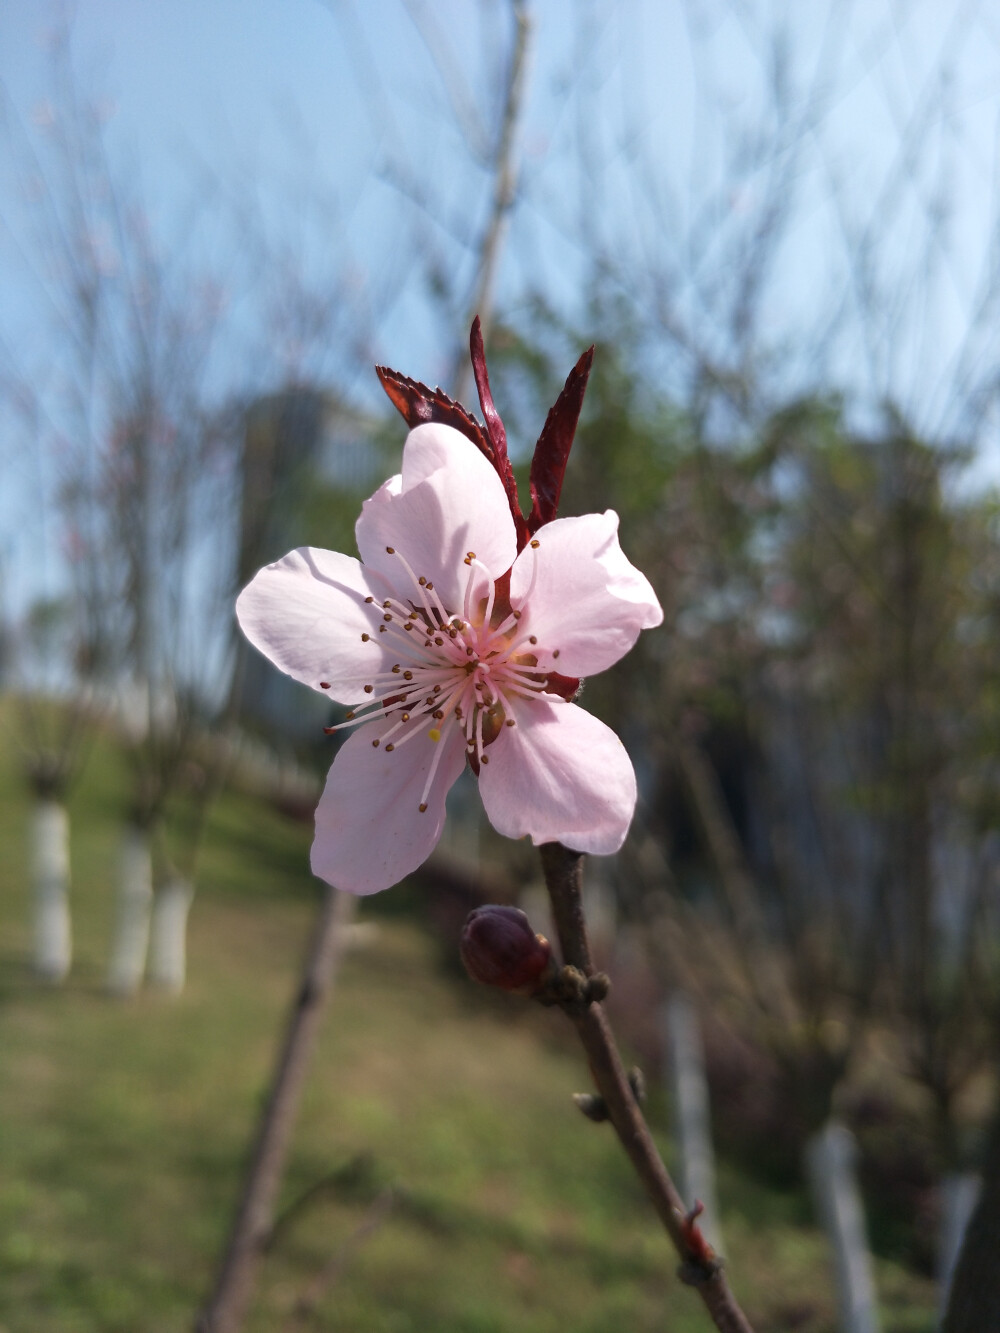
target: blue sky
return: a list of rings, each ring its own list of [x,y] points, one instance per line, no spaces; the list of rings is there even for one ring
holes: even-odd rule
[[[864,5],[662,0],[547,0],[535,6],[535,34],[522,147],[523,201],[515,217],[500,281],[510,300],[531,282],[570,300],[579,281],[582,232],[640,268],[657,233],[646,184],[653,175],[685,228],[725,167],[733,127],[751,126],[762,100],[769,50],[764,36],[784,30],[799,96],[815,82],[817,52],[833,50],[822,132],[799,170],[804,199],[775,286],[773,325],[779,332],[794,310],[829,300],[839,242],[826,195],[832,181],[842,182],[846,212],[861,218],[894,168],[901,129],[929,95],[930,75],[945,48],[950,51],[949,127],[927,125],[916,158],[927,172],[945,140],[956,147],[953,292],[942,292],[947,321],[958,320],[984,240],[1000,92],[1000,55],[989,3],[875,0]],[[70,7],[11,0],[0,8],[0,75],[11,104],[32,127],[48,96],[46,42],[61,13],[72,13],[73,47],[81,84],[114,107],[110,141],[142,173],[143,191],[164,214],[198,175],[244,181],[267,206],[309,183],[332,207],[329,252],[374,290],[393,279],[406,298],[378,319],[378,357],[405,361],[425,377],[447,370],[451,353],[422,296],[392,263],[417,219],[458,270],[468,257],[447,239],[448,228],[475,234],[488,204],[489,180],[470,160],[451,123],[452,102],[423,42],[438,37],[444,59],[462,70],[480,110],[495,104],[490,88],[498,73],[483,44],[502,48],[510,28],[507,3],[322,0],[80,0]],[[404,171],[433,198],[433,222],[393,183]],[[0,241],[0,270],[8,293],[17,283],[18,255]],[[732,210],[751,209],[759,182],[750,178],[733,190]],[[434,16],[422,36],[410,13]]]
[[[989,0],[816,0],[536,0],[530,74],[521,143],[522,185],[500,270],[500,306],[513,314],[533,289],[578,317],[585,306],[588,254],[598,252],[641,318],[654,324],[664,304],[721,364],[733,355],[728,321],[742,250],[767,207],[769,182],[781,171],[791,215],[764,278],[757,325],[762,369],[779,395],[819,384],[844,387],[869,404],[891,396],[930,429],[955,430],[960,354],[998,234],[997,131],[1000,121],[1000,14]],[[102,105],[117,169],[140,186],[162,246],[177,246],[192,198],[204,207],[196,252],[224,275],[245,260],[238,213],[253,209],[280,265],[298,266],[297,279],[342,307],[306,370],[336,375],[359,403],[377,400],[370,363],[383,360],[422,379],[447,381],[466,322],[433,303],[426,278],[429,259],[448,269],[462,293],[473,281],[473,242],[488,215],[491,181],[456,127],[456,113],[490,121],[512,28],[508,0],[78,0],[70,9],[33,0],[7,0],[0,8],[0,66],[8,147],[23,135],[44,147],[54,97],[47,71],[51,36],[68,12],[78,86]],[[21,176],[0,153],[0,339],[23,373],[46,373],[58,360]],[[219,379],[271,388],[294,354],[258,313],[234,324]],[[34,473],[4,454],[4,472],[20,479],[0,501],[0,533],[9,567],[45,536],[20,524]],[[967,359],[968,385],[990,379],[997,349],[987,308]],[[785,121],[768,111],[774,51],[784,50]],[[869,309],[860,314],[856,257],[869,245]],[[663,344],[662,373],[681,378],[683,357],[676,344]],[[981,432],[982,457],[997,472],[993,417]],[[927,216],[941,215],[943,244],[928,244]]]

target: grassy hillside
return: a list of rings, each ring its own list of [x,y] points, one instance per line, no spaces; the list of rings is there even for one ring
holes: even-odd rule
[[[327,1015],[284,1191],[286,1207],[320,1184],[280,1230],[267,1261],[251,1331],[326,1330],[330,1333],[689,1333],[710,1327],[696,1299],[673,1278],[674,1260],[607,1127],[592,1125],[573,1109],[569,1094],[586,1086],[584,1067],[557,1015],[485,994],[439,969],[439,944],[408,919],[382,914],[366,904],[375,934],[347,959]],[[241,1164],[318,897],[307,870],[309,830],[234,794],[226,796],[213,815],[190,932],[190,984],[175,1001],[147,992],[130,1002],[109,1000],[101,986],[110,929],[116,839],[125,775],[113,748],[97,747],[72,802],[76,956],[69,984],[54,992],[36,984],[29,971],[25,849],[26,796],[14,767],[9,726],[0,740],[0,1333],[171,1333],[187,1329],[206,1292],[237,1189]],[[721,1183],[732,1280],[760,1332],[826,1333],[834,1328],[823,1249],[798,1196],[770,1192],[728,1167]],[[886,1333],[928,1333],[933,1324],[928,1286],[896,1266],[879,1266]],[[319,1302],[310,1317],[295,1317],[296,1300],[312,1289]]]

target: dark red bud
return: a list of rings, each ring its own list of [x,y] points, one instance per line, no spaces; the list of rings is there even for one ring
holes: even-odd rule
[[[534,932],[524,911],[510,906],[489,905],[474,910],[468,917],[461,937],[460,950],[462,960],[471,978],[483,984],[530,995],[539,990],[552,966],[552,950],[547,940]]]

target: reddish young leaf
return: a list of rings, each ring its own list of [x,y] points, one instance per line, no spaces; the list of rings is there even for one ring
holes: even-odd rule
[[[717,1268],[719,1261],[714,1251],[705,1238],[696,1220],[704,1213],[704,1205],[697,1199],[683,1220],[681,1230],[687,1253],[688,1261],[707,1271]]]
[[[489,438],[482,426],[466,409],[443,393],[440,388],[432,389],[387,367],[378,365],[375,369],[381,383],[390,400],[403,417],[410,429],[427,422],[445,424],[458,430],[474,443],[498,471],[496,458]]]
[[[559,397],[549,413],[535,448],[530,471],[530,487],[532,499],[532,509],[527,522],[529,533],[533,534],[540,526],[556,518],[564,474],[583,402],[594,354],[593,346],[582,355],[569,375]]]
[[[519,551],[525,545],[528,534],[527,527],[521,511],[515,478],[508,454],[505,428],[495,407],[489,383],[480,319],[476,315],[470,334],[470,350],[474,374],[487,432],[494,452],[494,464],[505,489],[517,532]]]
[[[573,702],[580,690],[581,683],[580,678],[568,677],[556,672],[549,672],[546,677],[546,687],[548,691],[559,695],[569,702]]]

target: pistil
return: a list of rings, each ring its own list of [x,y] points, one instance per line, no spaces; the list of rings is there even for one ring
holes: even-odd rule
[[[515,726],[515,701],[545,693],[548,685],[530,651],[538,642],[535,634],[516,634],[522,610],[511,610],[495,628],[489,626],[497,601],[497,585],[474,551],[467,552],[463,562],[470,569],[464,592],[462,617],[446,609],[430,580],[417,575],[398,550],[385,548],[401,564],[414,596],[408,601],[395,594],[378,603],[373,595],[365,598],[386,648],[395,648],[401,658],[388,669],[377,673],[364,685],[365,700],[340,723],[325,729],[328,734],[384,717],[393,724],[371,744],[390,753],[422,734],[436,745],[441,740],[443,728],[453,720],[463,732],[468,759],[477,775],[481,765],[490,762],[486,750],[505,726]],[[419,805],[425,812],[429,791],[443,752],[444,746],[433,755]],[[476,587],[484,582],[488,593],[480,608],[474,605]],[[533,561],[528,594],[534,586],[537,561]],[[363,633],[362,640],[369,641],[373,634]]]

